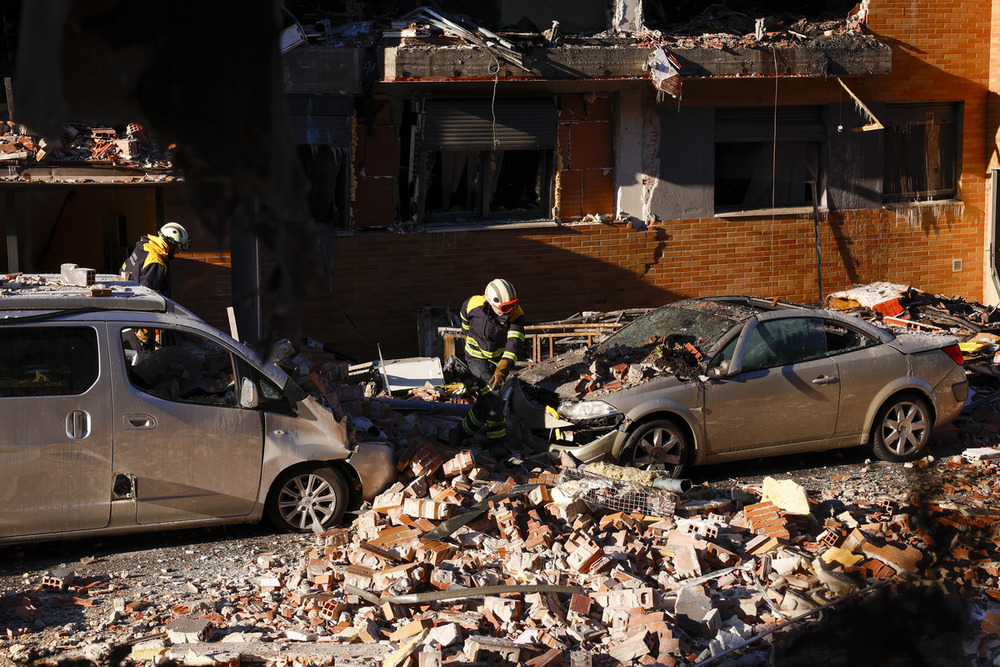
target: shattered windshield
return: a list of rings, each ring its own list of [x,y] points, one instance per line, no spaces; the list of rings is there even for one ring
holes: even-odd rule
[[[679,345],[690,344],[706,352],[727,332],[739,322],[724,315],[727,308],[705,302],[683,304],[674,304],[662,307],[631,323],[607,338],[598,347],[598,351],[606,351],[617,346],[632,347],[640,347],[656,339]]]

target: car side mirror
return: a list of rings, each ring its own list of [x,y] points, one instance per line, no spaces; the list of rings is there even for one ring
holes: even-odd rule
[[[721,378],[727,376],[729,371],[730,363],[728,360],[722,360],[717,365],[710,369],[710,375],[714,378]]]
[[[259,403],[259,398],[256,384],[248,377],[245,377],[242,381],[240,395],[240,407],[248,409],[258,408]]]

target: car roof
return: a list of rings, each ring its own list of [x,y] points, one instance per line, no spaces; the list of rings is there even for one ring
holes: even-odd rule
[[[113,274],[94,274],[74,284],[60,274],[15,274],[9,277],[0,277],[0,311],[24,311],[41,312],[74,311],[136,311],[165,313],[177,310],[186,312],[170,300],[151,289]]]
[[[693,310],[710,311],[715,314],[738,322],[742,322],[766,312],[781,310],[799,310],[806,309],[803,305],[777,299],[743,295],[717,295],[704,297],[689,298],[667,304],[668,307],[678,307]]]
[[[821,317],[862,331],[884,342],[891,342],[896,336],[889,330],[850,314],[832,310],[812,307],[784,300],[744,295],[722,295],[687,299],[667,305],[703,310],[712,309],[720,316],[739,322],[744,322],[756,316],[761,321],[791,317],[801,317],[806,316]]]

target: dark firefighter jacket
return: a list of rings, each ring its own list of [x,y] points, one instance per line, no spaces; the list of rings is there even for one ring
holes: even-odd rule
[[[126,277],[152,289],[168,297],[171,297],[171,282],[167,264],[170,260],[169,247],[165,239],[157,235],[142,237],[138,242],[123,266]]]
[[[476,295],[466,300],[461,309],[461,320],[463,331],[466,335],[465,348],[466,355],[486,360],[495,365],[502,359],[508,359],[512,364],[517,362],[525,340],[524,331],[524,313],[518,304],[512,312],[505,315],[497,315],[493,309],[486,301],[484,295]]]

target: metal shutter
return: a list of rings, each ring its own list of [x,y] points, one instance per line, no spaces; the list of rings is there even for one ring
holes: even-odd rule
[[[557,113],[553,99],[511,99],[497,100],[493,105],[489,99],[460,99],[444,100],[428,99],[425,103],[425,113],[422,145],[425,150],[517,150],[549,149],[556,147],[557,125]]]
[[[773,108],[767,107],[722,108],[716,109],[715,142],[769,142],[773,140],[788,142],[824,142],[828,134],[822,116],[822,106],[797,106]]]

